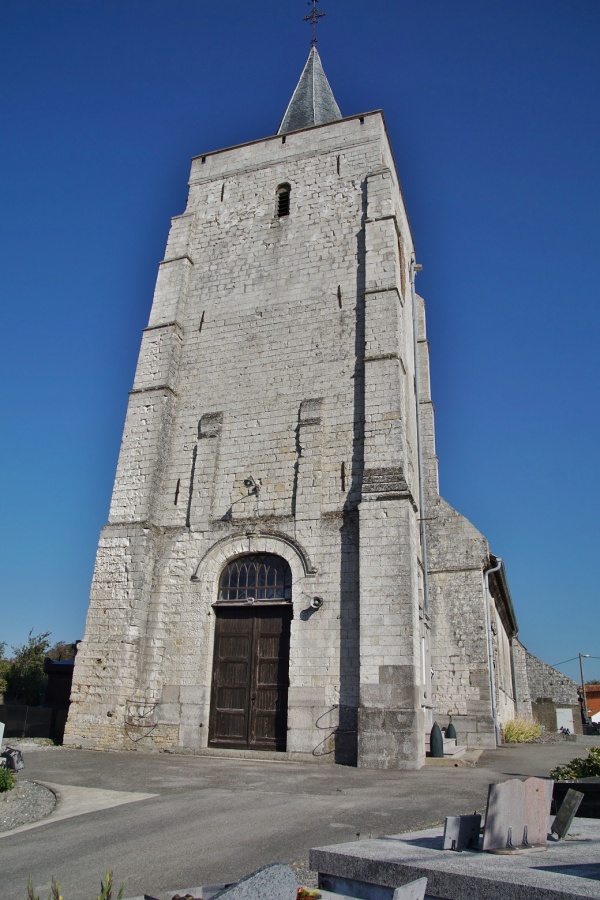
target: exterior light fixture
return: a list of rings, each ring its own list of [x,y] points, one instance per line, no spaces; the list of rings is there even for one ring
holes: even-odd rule
[[[244,486],[248,491],[248,495],[258,495],[259,491],[259,485],[253,477],[254,476],[249,476],[242,481]]]

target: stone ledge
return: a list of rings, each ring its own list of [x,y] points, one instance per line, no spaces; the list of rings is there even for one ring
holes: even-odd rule
[[[425,766],[440,767],[475,767],[480,757],[484,751],[483,749],[466,749],[462,755],[458,757],[451,757],[435,758],[427,756],[425,762]]]

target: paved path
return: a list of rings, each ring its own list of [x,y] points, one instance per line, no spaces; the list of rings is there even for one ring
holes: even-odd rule
[[[383,772],[336,766],[139,753],[112,753],[56,749],[25,752],[26,778],[55,785],[70,808],[61,807],[45,822],[0,836],[0,897],[4,900],[25,900],[29,873],[42,900],[46,900],[53,874],[62,886],[65,900],[92,900],[99,892],[100,877],[107,868],[114,868],[116,884],[125,881],[127,897],[188,885],[233,880],[270,861],[291,862],[305,858],[310,847],[417,829],[443,821],[444,816],[485,809],[488,783],[514,776],[547,775],[551,767],[584,753],[580,745],[556,744],[505,747],[483,753],[476,768],[427,767],[418,772]],[[92,793],[69,792],[69,787],[96,789]]]

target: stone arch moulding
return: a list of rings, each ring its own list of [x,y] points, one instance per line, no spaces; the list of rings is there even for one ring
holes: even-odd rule
[[[306,577],[315,577],[317,571],[305,549],[295,540],[284,534],[276,532],[242,532],[219,540],[204,554],[191,577],[192,583],[200,583],[207,596],[217,596],[217,585],[223,567],[234,558],[243,554],[261,552],[273,554],[282,557],[289,563],[292,573],[292,583],[294,587]]]

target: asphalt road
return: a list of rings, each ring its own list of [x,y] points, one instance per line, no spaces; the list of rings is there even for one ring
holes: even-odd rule
[[[99,893],[100,879],[107,868],[114,869],[116,884],[126,883],[125,897],[238,878],[271,861],[288,863],[304,859],[311,847],[412,830],[443,821],[444,816],[485,810],[488,784],[512,777],[547,776],[551,768],[586,752],[571,742],[545,745],[507,746],[483,754],[475,768],[427,767],[417,772],[384,772],[335,766],[163,754],[117,753],[55,749],[25,752],[25,778],[64,786],[66,799],[70,786],[152,794],[157,796],[91,812],[76,813],[58,821],[48,820],[20,832],[0,834],[0,900],[26,900],[29,873],[42,900],[47,899],[53,874],[62,886],[65,900],[93,900]]]

